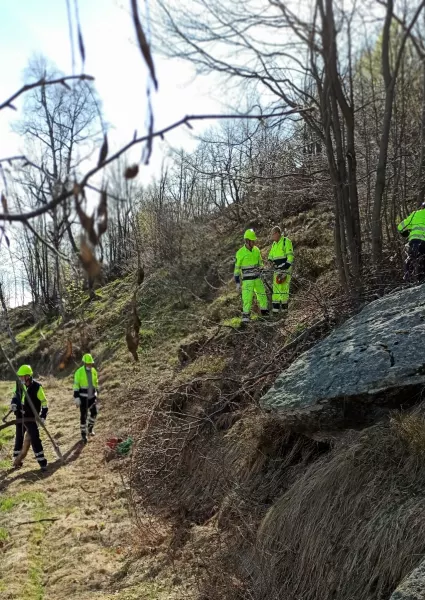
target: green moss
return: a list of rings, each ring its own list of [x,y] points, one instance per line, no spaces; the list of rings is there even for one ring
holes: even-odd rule
[[[139,333],[140,337],[140,344],[144,344],[147,345],[152,343],[156,335],[156,332],[152,329],[141,329]]]
[[[230,327],[231,327],[235,329],[239,329],[242,325],[242,321],[241,317],[232,317],[234,318],[226,319],[222,322],[223,326]]]
[[[28,579],[23,589],[23,594],[26,600],[43,600],[44,596],[44,593],[42,581],[42,577],[43,575],[41,565],[41,560],[33,559],[33,564],[29,567],[28,574]]]
[[[24,504],[32,504],[36,506],[34,507],[40,509],[45,507],[45,496],[42,492],[30,491],[25,491],[27,492],[22,492],[14,496],[5,497],[0,499],[0,512],[8,512],[12,510],[17,506]]]
[[[224,357],[219,356],[203,355],[198,358],[187,366],[182,373],[185,379],[190,378],[197,377],[208,374],[218,374],[222,372],[226,365],[226,361]]]
[[[212,305],[225,306],[233,305],[235,301],[239,301],[240,296],[236,291],[233,291],[222,294],[216,298],[212,304]]]
[[[5,498],[1,500],[0,501],[0,511],[3,512],[7,512],[13,509],[16,504],[13,498]]]
[[[23,596],[29,600],[43,600],[44,596],[43,575],[43,567],[42,556],[39,550],[40,546],[45,534],[45,526],[39,522],[33,528],[29,540],[30,545],[33,550],[30,554],[27,579],[23,589]],[[37,512],[33,515],[35,519],[39,519],[45,517],[45,511],[41,512]]]
[[[240,295],[234,290],[234,286],[228,288],[230,289],[221,294],[207,307],[206,314],[209,318],[215,322],[232,319],[233,316],[240,311]]]
[[[24,330],[16,335],[16,339],[18,343],[22,343],[29,337],[37,330],[37,325],[34,325]]]

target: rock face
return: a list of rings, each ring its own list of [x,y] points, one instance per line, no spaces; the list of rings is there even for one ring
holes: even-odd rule
[[[308,414],[315,419],[304,419],[313,428],[326,426],[325,420],[346,420],[351,413],[362,419],[362,411],[366,413],[371,410],[371,405],[390,408],[411,401],[415,394],[420,392],[425,381],[425,284],[389,295],[371,303],[342,326],[301,356],[280,375],[273,386],[260,401],[264,409],[278,412],[290,420],[291,415]]]
[[[391,596],[389,600],[424,600],[425,596],[425,562],[423,562],[405,579]]]

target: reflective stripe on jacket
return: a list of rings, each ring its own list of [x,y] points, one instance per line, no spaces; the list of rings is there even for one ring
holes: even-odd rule
[[[241,274],[242,276],[242,280],[253,280],[259,277],[258,268],[263,266],[263,262],[259,248],[255,245],[250,251],[245,245],[236,252],[235,262],[234,275],[236,281],[239,282]]]
[[[272,262],[276,270],[280,270],[287,269],[292,266],[294,259],[292,241],[282,235],[278,242],[273,242],[271,249],[268,256],[268,260]]]
[[[42,384],[33,379],[27,388],[22,382],[20,392],[20,394],[15,387],[14,395],[12,400],[18,407],[21,406],[23,414],[27,417],[34,417],[33,412],[26,398],[25,388],[34,406],[37,415],[40,413],[41,409],[45,409],[45,413],[47,413],[48,404]]]
[[[408,237],[408,241],[416,239],[425,241],[425,209],[420,209],[412,213],[398,225],[398,231],[401,233],[408,231],[409,233]]]

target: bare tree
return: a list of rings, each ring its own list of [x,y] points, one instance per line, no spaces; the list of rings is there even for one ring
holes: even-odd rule
[[[111,168],[108,189],[109,196],[112,201],[108,216],[109,224],[103,240],[101,249],[106,265],[108,277],[112,279],[120,276],[127,271],[132,268],[133,259],[136,258],[137,264],[141,264],[141,240],[139,222],[139,215],[141,199],[143,192],[139,183],[134,179],[126,179],[121,176],[125,169],[125,163],[119,159]]]
[[[93,85],[84,81],[77,81],[70,86],[48,87],[37,87],[30,91],[25,100],[23,117],[15,125],[15,129],[22,137],[31,163],[20,170],[18,181],[22,191],[22,204],[36,208],[46,205],[49,198],[58,196],[72,187],[74,179],[86,159],[90,157],[99,139],[99,132],[102,126],[99,103]],[[76,214],[68,200],[51,208],[42,218],[44,222],[42,236],[52,247],[54,251],[45,256],[40,274],[48,274],[43,299],[52,310],[58,308],[63,314],[60,254],[60,248],[64,249],[64,238],[66,234],[73,253],[79,252],[72,229]],[[31,60],[26,71],[26,77],[29,82],[57,78],[61,76],[44,57],[37,57]],[[31,233],[26,236],[29,243],[26,248],[28,255],[34,251]],[[48,271],[47,264],[52,261],[52,268]]]
[[[360,0],[348,9],[339,0],[312,0],[308,5],[274,0],[236,4],[221,0],[192,0],[189,10],[180,10],[161,0],[158,33],[167,44],[159,45],[165,54],[189,60],[202,72],[215,71],[228,78],[237,78],[245,88],[254,87],[263,94],[272,107],[284,105],[295,109],[306,106],[315,107],[315,112],[300,112],[305,122],[305,156],[311,147],[310,140],[326,151],[329,172],[334,192],[335,230],[335,254],[340,280],[346,290],[358,295],[362,288],[364,252],[369,258],[369,243],[374,264],[378,270],[382,259],[383,231],[387,240],[393,240],[395,233],[394,219],[406,208],[407,186],[401,179],[402,171],[412,172],[400,144],[408,144],[416,157],[415,147],[424,148],[423,142],[412,144],[406,117],[419,101],[416,95],[410,99],[404,85],[398,97],[397,85],[401,76],[404,84],[413,71],[409,46],[413,44],[421,62],[423,58],[420,32],[416,28],[424,5],[423,1],[412,4],[378,1],[374,6]],[[389,202],[385,192],[390,148],[397,150],[390,176]],[[380,55],[378,71],[374,58],[367,64],[365,50],[373,57]],[[381,26],[377,28],[367,17],[371,10]],[[421,181],[424,161],[422,151],[417,176]],[[365,178],[369,181],[364,196],[359,194],[359,180],[363,191]],[[357,141],[359,129],[363,132],[364,148]],[[397,113],[397,126],[392,130],[394,109]],[[425,112],[421,114],[419,130],[423,129]],[[364,162],[359,173],[358,152]],[[366,130],[367,123],[373,123],[373,130]],[[375,49],[369,50],[372,38]],[[359,66],[364,76],[359,79]],[[403,17],[396,15],[399,8]]]
[[[3,327],[2,328],[6,331],[9,338],[11,342],[13,348],[16,348],[17,342],[12,330],[9,315],[7,294],[8,294],[6,278],[2,274],[0,277],[0,305],[2,310],[1,314],[1,318]]]
[[[61,260],[68,260],[69,248],[62,245],[67,237],[71,250],[78,250],[79,258],[91,281],[101,270],[96,254],[99,247],[102,255],[101,239],[108,229],[108,216],[114,196],[108,197],[106,176],[101,182],[98,177],[132,148],[143,144],[144,150],[138,164],[148,162],[154,140],[181,126],[204,119],[252,119],[256,121],[272,118],[290,119],[294,114],[311,108],[277,108],[265,114],[261,111],[239,114],[188,115],[156,132],[149,100],[152,87],[156,88],[158,84],[149,44],[142,27],[137,0],[129,0],[136,41],[149,72],[150,81],[147,94],[148,130],[146,134],[134,138],[111,153],[106,132],[99,150],[97,161],[85,161],[91,152],[81,152],[81,148],[88,148],[93,131],[90,127],[98,102],[91,103],[94,93],[91,84],[93,77],[84,73],[70,76],[49,73],[37,63],[33,68],[38,75],[0,104],[0,110],[16,109],[14,102],[22,96],[28,95],[27,105],[38,119],[23,118],[20,132],[32,140],[24,155],[0,157],[3,190],[1,194],[3,234],[8,223],[22,223],[26,232],[18,238],[21,245],[31,246],[31,254],[24,263],[35,301],[47,299],[53,309],[56,301],[61,302]],[[190,207],[198,206],[194,201],[193,187],[189,180],[179,177],[184,184],[176,196],[173,182],[172,193],[166,188],[167,178],[163,180],[145,204],[149,206],[152,214],[162,215],[161,209],[166,207],[165,215],[168,231],[179,232],[169,226]],[[134,164],[126,168],[121,175],[127,181],[137,177],[139,165]],[[90,210],[87,198],[94,190],[99,194],[98,206]],[[85,49],[80,26],[77,22],[80,55],[84,64]],[[78,244],[72,227],[75,219],[81,226],[82,235]],[[133,221],[133,230],[140,230],[140,222]],[[176,207],[183,202],[184,211]],[[180,173],[186,177],[189,172]]]
[[[382,71],[385,87],[385,107],[382,125],[376,176],[374,200],[372,219],[372,254],[375,267],[380,267],[382,255],[382,227],[381,223],[382,211],[382,202],[386,179],[386,173],[391,122],[393,114],[394,99],[396,84],[403,58],[407,39],[425,5],[424,1],[419,3],[402,37],[391,68],[391,50],[395,50],[391,43],[391,31],[394,31],[393,20],[394,4],[393,0],[388,0],[386,7],[386,13],[382,36]]]

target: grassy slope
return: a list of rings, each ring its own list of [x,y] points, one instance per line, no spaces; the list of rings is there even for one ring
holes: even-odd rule
[[[113,400],[107,401],[109,389],[107,383],[103,386],[105,402],[101,404],[97,437],[84,448],[78,444],[78,412],[72,402],[69,386],[52,378],[42,379],[50,400],[49,429],[55,437],[66,457],[64,465],[60,464],[44,435],[44,445],[50,465],[48,475],[41,477],[31,453],[27,457],[24,468],[16,472],[8,470],[12,445],[11,435],[2,438],[0,482],[0,596],[6,600],[61,600],[74,598],[108,600],[164,599],[173,597],[169,581],[155,582],[149,576],[150,563],[146,559],[145,570],[135,581],[129,574],[134,557],[150,551],[130,517],[130,501],[125,483],[118,470],[119,461],[106,462],[104,441],[111,431],[125,437],[130,428],[126,416]],[[6,396],[11,384],[3,383],[1,389],[2,397]],[[56,519],[36,523],[41,519]],[[29,520],[33,523],[19,525]]]
[[[125,487],[113,464],[104,461],[104,441],[108,435],[137,429],[136,417],[143,419],[164,387],[188,381],[200,375],[219,375],[234,352],[225,345],[232,328],[224,328],[222,352],[204,352],[182,369],[178,357],[179,346],[197,339],[207,339],[214,335],[219,324],[238,326],[239,300],[230,281],[232,256],[240,241],[238,233],[229,233],[220,240],[212,238],[223,284],[207,301],[200,299],[190,286],[177,285],[166,272],[159,272],[147,279],[140,290],[138,308],[142,323],[139,362],[135,363],[126,348],[124,339],[133,287],[130,278],[114,282],[97,291],[98,301],[86,304],[77,311],[75,321],[64,325],[59,320],[21,327],[25,310],[19,309],[11,312],[12,328],[17,332],[18,347],[15,362],[32,362],[37,375],[51,373],[54,377],[44,381],[51,405],[48,425],[64,451],[69,451],[78,437],[77,414],[71,402],[71,374],[82,352],[89,348],[94,354],[100,369],[103,409],[99,423],[99,437],[74,460],[40,481],[29,454],[25,469],[15,474],[6,474],[11,447],[10,431],[0,439],[0,487],[2,502],[0,512],[0,544],[2,548],[0,589],[5,598],[64,599],[73,597],[130,600],[134,598],[189,598],[196,590],[196,568],[189,555],[183,559],[192,567],[184,568],[184,577],[177,575],[169,561],[170,534],[165,523],[158,523],[152,540],[152,521],[145,527],[144,517],[132,523],[128,516]],[[322,287],[334,289],[332,271],[331,230],[324,225],[330,216],[314,209],[291,219],[287,223],[298,256],[300,281],[290,318],[279,330],[282,344],[308,325],[319,311],[316,295],[323,296]],[[72,341],[74,356],[62,372],[57,368],[68,340]],[[54,516],[57,521],[15,527],[18,522]],[[305,277],[318,278],[312,295],[310,286],[302,284]],[[0,391],[4,402],[8,396],[5,385]],[[205,534],[201,527],[196,536]],[[48,450],[50,461],[55,459]]]

